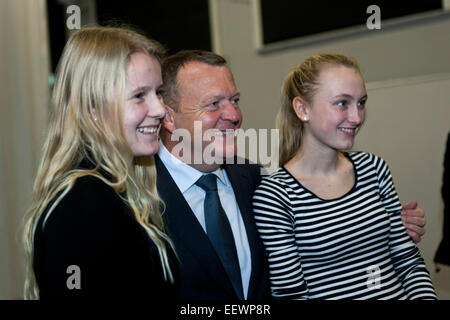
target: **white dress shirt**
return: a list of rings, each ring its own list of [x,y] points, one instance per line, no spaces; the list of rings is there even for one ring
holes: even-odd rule
[[[214,174],[218,177],[217,184],[220,201],[230,223],[237,251],[241,274],[243,291],[245,300],[247,297],[248,289],[251,272],[251,258],[249,245],[245,227],[233,189],[225,171],[220,169],[210,173]],[[160,141],[160,147],[158,155],[186,200],[199,222],[206,234],[204,209],[205,191],[194,183],[203,175],[208,173],[204,173],[184,163],[169,152]]]

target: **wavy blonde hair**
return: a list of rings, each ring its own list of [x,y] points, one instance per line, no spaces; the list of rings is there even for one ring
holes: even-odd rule
[[[58,197],[46,215],[46,219],[59,202],[70,190],[78,178],[89,175],[95,176],[113,188],[132,210],[137,221],[145,230],[158,249],[164,276],[167,281],[174,282],[169,264],[166,243],[173,247],[164,231],[164,225],[160,210],[162,202],[158,195],[156,185],[156,172],[153,156],[134,158],[132,153],[125,139],[122,127],[122,110],[125,104],[125,87],[127,79],[126,69],[132,53],[143,52],[155,57],[160,61],[165,53],[161,45],[130,29],[110,27],[86,27],[72,35],[65,47],[57,69],[57,74],[52,97],[52,111],[49,129],[43,149],[43,153],[34,186],[32,203],[25,217],[24,242],[27,259],[27,273],[25,283],[25,299],[40,298],[33,269],[34,237],[36,226],[41,216],[53,198]],[[84,158],[96,165],[91,169],[82,169],[77,167]],[[113,178],[107,179],[101,174],[102,170]],[[119,194],[126,191],[125,196]]]
[[[323,53],[311,56],[295,67],[291,70],[284,81],[281,91],[281,106],[277,115],[277,126],[279,130],[279,166],[285,165],[288,161],[294,157],[300,148],[302,139],[303,129],[303,124],[298,117],[293,108],[292,103],[295,97],[299,97],[307,103],[311,103],[315,92],[319,84],[318,79],[322,70],[326,65],[337,66],[345,66],[360,72],[359,64],[352,58],[339,54],[333,54]]]

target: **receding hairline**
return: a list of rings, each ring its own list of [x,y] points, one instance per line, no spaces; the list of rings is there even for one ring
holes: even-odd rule
[[[179,80],[180,70],[186,70],[191,64],[191,62],[197,62],[212,66],[227,66],[227,62],[225,58],[220,55],[210,51],[198,50],[182,50],[172,55],[165,57],[162,62],[163,91],[163,96],[165,103],[176,111],[178,110],[180,85]]]
[[[194,69],[211,68],[224,68],[229,71],[232,77],[234,78],[230,68],[226,64],[222,65],[214,65],[200,61],[189,61],[180,66],[176,75],[176,80],[178,81],[179,80],[179,76],[181,72],[186,72]]]

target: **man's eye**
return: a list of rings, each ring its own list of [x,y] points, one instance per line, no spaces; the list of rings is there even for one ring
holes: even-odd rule
[[[364,107],[366,104],[367,100],[365,99],[360,101],[359,101],[357,105],[359,106],[357,107]]]
[[[216,102],[213,102],[207,105],[209,107],[215,108],[219,107],[219,101],[214,101]]]
[[[234,98],[230,100],[233,105],[238,105],[240,100],[240,98]]]

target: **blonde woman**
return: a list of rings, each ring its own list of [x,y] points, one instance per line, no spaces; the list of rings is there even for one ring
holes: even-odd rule
[[[176,278],[177,261],[170,242],[165,233],[160,209],[161,203],[156,190],[156,175],[153,156],[158,150],[158,130],[166,111],[161,98],[162,83],[160,61],[163,51],[160,45],[131,30],[105,27],[92,27],[82,29],[74,34],[66,45],[59,63],[53,95],[53,107],[51,121],[34,187],[34,194],[25,229],[25,245],[28,258],[28,272],[25,287],[25,298],[85,297],[134,297],[163,299],[177,297]]]
[[[253,200],[256,224],[268,254],[272,294],[275,298],[286,299],[436,299],[435,292],[424,263],[417,248],[408,235],[401,219],[401,206],[388,167],[382,158],[363,152],[345,152],[353,146],[354,140],[365,120],[367,96],[364,81],[356,61],[345,56],[334,54],[318,54],[307,59],[288,74],[282,89],[282,105],[278,115],[278,122],[280,130],[280,168],[261,183],[255,192]]]

